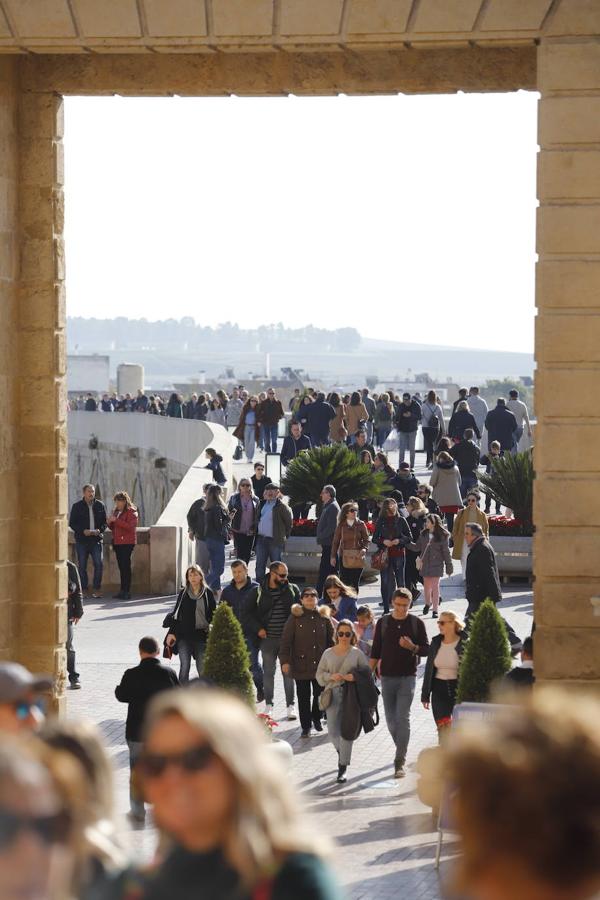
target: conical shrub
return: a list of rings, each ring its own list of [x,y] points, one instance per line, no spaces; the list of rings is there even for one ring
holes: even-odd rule
[[[390,490],[383,473],[373,472],[370,467],[361,463],[358,456],[344,445],[333,445],[315,448],[301,453],[291,461],[282,480],[282,492],[289,497],[292,505],[320,503],[320,492],[325,484],[332,484],[336,489],[339,504],[352,500],[379,499]]]
[[[470,623],[469,638],[459,668],[457,696],[457,702],[488,702],[492,685],[498,679],[503,677],[511,668],[510,646],[505,626],[495,604],[488,598],[482,604]]]
[[[532,452],[528,450],[514,454],[506,453],[492,461],[492,470],[489,474],[483,473],[479,475],[479,480],[484,489],[499,505],[507,507],[513,511],[514,516],[522,522],[524,530],[527,534],[532,534],[533,500],[533,486],[534,474]]]
[[[236,693],[250,704],[254,706],[254,697],[253,684],[250,669],[250,659],[241,627],[228,603],[221,603],[214,614],[205,652],[203,671],[203,675],[219,687]]]

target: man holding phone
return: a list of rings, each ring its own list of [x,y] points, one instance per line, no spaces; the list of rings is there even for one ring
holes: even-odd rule
[[[82,589],[88,598],[90,595],[88,585],[87,564],[88,556],[92,556],[93,572],[93,586],[91,597],[97,599],[102,596],[101,589],[103,570],[103,534],[107,526],[106,508],[102,502],[95,498],[95,489],[93,485],[87,484],[82,488],[83,498],[72,505],[69,520],[69,527],[73,529],[75,536],[75,546]]]

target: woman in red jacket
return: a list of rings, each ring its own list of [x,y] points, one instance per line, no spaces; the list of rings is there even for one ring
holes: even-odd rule
[[[131,556],[136,543],[136,530],[138,522],[138,513],[127,492],[121,491],[114,495],[115,506],[108,520],[108,527],[112,530],[113,546],[120,574],[121,586],[120,592],[112,596],[116,599],[130,599],[131,576]]]

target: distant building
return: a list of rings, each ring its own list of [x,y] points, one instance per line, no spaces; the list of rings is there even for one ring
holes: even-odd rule
[[[93,354],[95,355],[67,355],[67,387],[68,393],[88,393],[100,394],[109,391],[109,356]]]

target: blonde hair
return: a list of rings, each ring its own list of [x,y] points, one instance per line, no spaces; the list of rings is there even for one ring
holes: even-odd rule
[[[241,700],[223,691],[186,689],[166,692],[154,699],[148,709],[145,727],[145,741],[162,720],[176,715],[206,736],[207,741],[235,781],[236,805],[221,848],[226,858],[240,875],[245,885],[252,886],[277,866],[283,856],[291,853],[302,852],[321,855],[322,840],[305,823],[303,815],[299,810],[300,802],[283,767],[267,749],[267,738],[256,717]]]
[[[439,612],[439,621],[444,617],[449,619],[454,622],[456,635],[464,631],[465,627],[465,623],[460,617],[454,610],[445,609]]]
[[[339,643],[338,632],[342,626],[346,626],[350,628],[351,634],[351,638],[350,640],[351,646],[356,646],[358,642],[358,638],[356,632],[355,632],[353,623],[347,619],[339,620],[335,629],[334,638],[334,643],[337,644]]]

